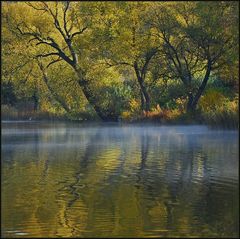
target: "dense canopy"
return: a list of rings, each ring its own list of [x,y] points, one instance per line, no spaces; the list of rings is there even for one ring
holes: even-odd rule
[[[1,112],[8,117],[15,112],[16,117],[37,117],[49,115],[76,120],[91,119],[100,119],[106,121],[146,119],[155,119],[161,122],[180,120],[186,120],[190,115],[202,120],[211,120],[215,123],[224,120],[238,122],[237,115],[238,108],[239,22],[239,3],[235,1],[147,2],[126,2],[122,1],[110,2],[48,2],[3,2],[2,7],[2,103],[5,107]],[[26,103],[33,102],[33,109],[26,109]]]

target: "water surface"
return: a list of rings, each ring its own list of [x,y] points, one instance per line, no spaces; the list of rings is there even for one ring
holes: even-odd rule
[[[227,131],[211,130],[204,126],[160,126],[82,125],[77,124],[25,122],[13,123],[7,122],[2,124],[2,237],[145,237],[238,237],[239,225],[238,144],[238,131]]]

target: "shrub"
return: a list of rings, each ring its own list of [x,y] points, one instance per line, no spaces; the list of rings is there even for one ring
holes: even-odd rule
[[[217,104],[213,107],[209,107],[205,108],[205,111],[202,111],[203,119],[204,117],[205,122],[213,127],[235,128],[239,127],[238,97],[234,97],[236,98],[232,101],[231,102],[228,98],[224,98],[224,100],[220,98],[219,99]]]
[[[125,121],[130,121],[132,117],[131,114],[131,112],[129,111],[124,111],[123,113],[122,111],[120,118]]]
[[[211,89],[207,91],[206,94],[201,97],[199,101],[199,106],[202,112],[207,112],[215,110],[223,105],[224,101],[228,100],[227,99],[223,94],[218,91],[214,89]]]
[[[18,118],[18,114],[17,110],[13,107],[8,105],[1,105],[1,115],[2,119],[7,120],[11,120],[16,119]]]

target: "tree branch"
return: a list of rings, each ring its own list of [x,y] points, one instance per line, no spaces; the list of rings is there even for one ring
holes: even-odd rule
[[[26,2],[26,4],[36,10],[43,11],[47,11],[46,8],[47,7],[39,7],[35,6],[30,2]]]
[[[44,57],[55,56],[59,56],[59,53],[53,52],[52,53],[44,54],[39,54],[34,57]]]
[[[67,15],[67,11],[69,7],[70,3],[70,2],[67,1],[66,4],[66,6],[63,12],[64,14],[63,20],[64,22],[64,29],[68,38],[71,36],[69,34],[70,30],[67,30],[67,19],[66,21]]]
[[[142,68],[141,72],[141,76],[144,80],[146,74],[147,68],[152,58],[157,52],[158,50],[154,48],[152,49],[148,52],[147,53],[145,59],[145,63],[143,67]]]
[[[62,61],[62,60],[59,56],[59,58],[49,63],[46,67],[46,68],[50,67],[50,65],[54,64],[60,61]]]
[[[84,27],[84,28],[77,32],[74,32],[70,37],[71,40],[74,36],[82,34],[87,28],[88,27]]]

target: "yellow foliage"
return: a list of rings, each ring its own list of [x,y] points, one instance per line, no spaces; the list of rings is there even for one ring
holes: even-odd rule
[[[203,116],[207,123],[215,127],[220,126],[228,128],[239,128],[239,112],[238,97],[237,95],[235,99],[231,101],[227,98],[219,99],[219,103],[214,106],[216,107],[209,108],[208,107],[206,111],[204,111]]]
[[[172,110],[166,109],[161,109],[161,108],[158,104],[157,107],[148,112],[143,111],[143,116],[148,119],[155,120],[160,120],[161,122],[174,120],[175,119],[181,114],[181,111],[177,109]]]
[[[122,111],[121,118],[125,120],[129,120],[131,117],[131,112],[127,111],[124,111],[123,113]]]
[[[159,112],[160,114],[162,111],[162,110],[159,104],[157,104],[155,111]]]
[[[218,108],[223,105],[223,104],[226,99],[224,95],[219,92],[215,90],[210,90],[203,96],[202,96],[199,102],[199,105],[202,110],[206,112],[212,110],[216,110],[214,109]]]
[[[176,119],[177,117],[181,115],[181,111],[177,109],[172,109],[174,110],[168,110],[167,113],[167,118],[170,120]]]
[[[138,102],[134,99],[132,99],[129,104],[130,106],[130,110],[131,112],[135,112],[140,110],[140,106],[139,102]]]
[[[178,97],[175,101],[177,105],[179,110],[182,112],[185,110],[186,106],[186,98],[180,98],[182,97],[179,98]]]

